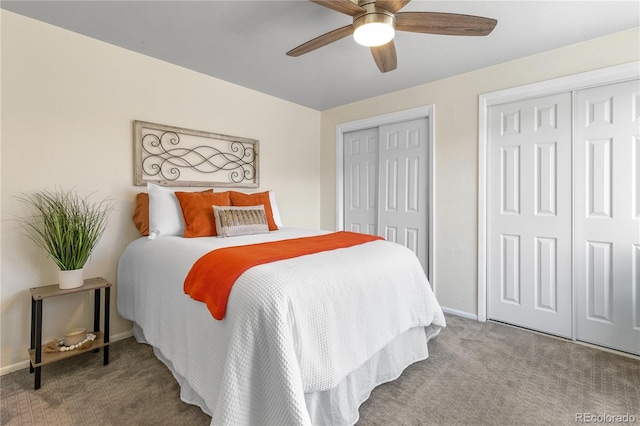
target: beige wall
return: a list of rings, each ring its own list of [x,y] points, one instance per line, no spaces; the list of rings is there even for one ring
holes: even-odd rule
[[[133,160],[132,121],[136,119],[260,140],[261,168],[261,190],[275,189],[285,226],[318,228],[320,224],[320,168],[319,159],[320,112],[247,89],[2,10],[1,13],[1,115],[1,280],[0,373],[25,366],[29,335],[29,287],[56,283],[57,270],[53,262],[20,233],[10,219],[23,212],[24,206],[14,199],[19,193],[46,188],[74,188],[82,194],[95,193],[95,198],[112,197],[117,209],[87,268],[87,276],[102,276],[115,283],[117,261],[126,244],[138,236],[131,218],[135,194],[144,188],[133,186]],[[88,294],[48,300],[44,303],[44,339],[50,339],[75,326],[91,326],[92,307]],[[116,314],[113,292],[111,334],[123,336],[129,332],[131,325]]]
[[[424,85],[328,110],[322,112],[321,141],[321,171],[322,175],[321,214],[321,227],[328,229],[335,227],[336,192],[335,167],[336,160],[335,133],[337,124],[430,104],[435,106],[435,124],[436,201],[435,218],[436,238],[435,242],[436,294],[441,304],[445,307],[472,314],[477,314],[477,248],[478,146],[478,99],[481,94],[605,67],[640,60],[640,30],[637,28],[608,36]]]

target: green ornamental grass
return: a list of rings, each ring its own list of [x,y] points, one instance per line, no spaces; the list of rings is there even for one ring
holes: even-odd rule
[[[45,190],[26,194],[18,199],[34,207],[35,211],[32,215],[23,217],[18,221],[24,226],[26,235],[47,253],[54,261],[61,270],[73,270],[82,268],[88,260],[98,241],[104,232],[111,212],[113,208],[108,199],[96,202],[90,201],[88,197],[79,196],[75,191],[55,190]]]

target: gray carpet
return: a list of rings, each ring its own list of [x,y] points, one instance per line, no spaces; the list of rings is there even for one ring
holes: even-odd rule
[[[447,315],[448,327],[430,343],[430,358],[409,367],[398,380],[377,387],[361,407],[359,425],[543,425],[576,424],[576,414],[587,419],[620,420],[611,416],[629,416],[640,424],[640,361],[496,323],[481,323]],[[0,377],[1,425],[208,425],[211,419],[198,408],[181,402],[178,387],[170,372],[156,359],[148,346],[139,344],[131,338],[112,344],[110,366],[101,366],[102,356],[90,352],[42,368],[42,389],[33,391],[33,377],[26,369]]]

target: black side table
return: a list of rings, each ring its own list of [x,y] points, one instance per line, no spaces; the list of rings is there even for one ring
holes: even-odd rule
[[[30,357],[30,373],[35,372],[34,390],[41,388],[41,366],[74,356],[92,350],[97,353],[103,346],[104,360],[103,365],[108,365],[109,357],[110,291],[112,284],[101,277],[85,279],[83,286],[77,288],[65,290],[59,288],[58,284],[31,288],[31,337],[29,353]],[[96,335],[96,339],[91,347],[83,350],[77,349],[63,352],[43,353],[42,338],[42,319],[43,299],[87,291],[95,290],[94,305],[94,329],[92,333]],[[101,291],[104,287],[104,332],[100,331],[100,307]]]

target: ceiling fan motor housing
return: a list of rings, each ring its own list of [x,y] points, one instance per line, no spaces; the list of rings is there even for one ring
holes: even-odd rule
[[[359,5],[365,10],[364,13],[354,16],[353,24],[355,29],[363,25],[371,23],[381,23],[389,25],[395,29],[395,14],[376,6],[374,1],[364,0],[366,1],[361,1]]]

